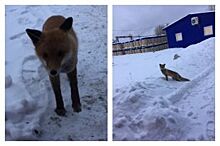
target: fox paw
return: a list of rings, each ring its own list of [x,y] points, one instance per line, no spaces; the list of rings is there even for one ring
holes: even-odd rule
[[[72,105],[74,113],[75,112],[81,112],[81,104],[74,104],[76,105]]]
[[[55,111],[57,114],[57,115],[61,116],[65,116],[66,112],[67,111],[63,108],[58,109],[60,108],[56,108]]]

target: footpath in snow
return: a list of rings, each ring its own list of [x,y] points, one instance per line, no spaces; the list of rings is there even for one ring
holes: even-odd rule
[[[113,139],[116,140],[215,140],[215,110],[215,102],[214,98],[215,80],[214,58],[215,40],[213,37],[200,43],[184,48],[174,48],[152,53],[135,54],[131,55],[119,56],[114,57],[113,62],[113,84],[114,88],[113,93],[113,103],[114,107],[113,114]],[[175,81],[170,78],[166,81],[159,68],[159,63],[166,63],[166,67],[179,73],[184,77],[190,78],[191,82],[179,82]],[[180,56],[178,59],[173,59],[176,54]]]

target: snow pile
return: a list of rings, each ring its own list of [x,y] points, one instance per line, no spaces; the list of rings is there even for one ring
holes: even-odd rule
[[[107,10],[106,6],[6,6],[6,94],[6,140],[107,140],[107,15]],[[74,113],[71,106],[70,89],[68,79],[65,74],[61,74],[61,89],[65,106],[67,111],[66,117],[60,117],[56,115],[54,111],[55,105],[55,99],[47,73],[39,61],[35,54],[33,45],[31,41],[25,33],[25,28],[32,28],[41,30],[43,24],[46,19],[53,15],[62,15],[66,17],[72,16],[74,21],[73,26],[78,36],[79,41],[78,72],[78,84],[82,107],[82,112],[78,113]]]
[[[134,55],[118,56],[114,57],[113,71],[114,73],[113,77],[114,91],[113,103],[114,107],[113,114],[113,136],[114,140],[215,140],[214,123],[214,49],[215,40],[213,37],[198,44],[192,45],[186,48],[177,48],[169,49],[153,53],[133,54]],[[189,78],[191,82],[179,82],[175,81],[170,78],[166,81],[159,68],[159,63],[166,63],[166,67],[179,73],[184,77]],[[178,58],[174,59],[177,54]]]
[[[140,89],[137,91],[141,93],[133,95],[128,96],[126,102],[118,103],[120,104],[115,105],[114,112],[114,134],[115,140],[178,140],[186,134],[186,130],[190,128],[187,125],[187,121],[185,117],[181,116],[181,113],[178,108],[170,105],[169,101],[164,100],[162,97],[155,99],[149,96],[144,96],[144,89]],[[121,97],[115,96],[116,99]]]
[[[39,91],[41,94],[36,97],[31,96],[23,85],[18,83],[19,84],[15,84],[11,87],[6,90],[7,94],[6,103],[7,103],[6,110],[6,135],[8,140],[36,140],[39,135],[39,131],[38,130],[40,126],[40,124],[39,126],[41,116],[46,109],[48,107],[44,106],[48,104],[47,98],[48,99],[45,94],[42,94],[46,91]]]

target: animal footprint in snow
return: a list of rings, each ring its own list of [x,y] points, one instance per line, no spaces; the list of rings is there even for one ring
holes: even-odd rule
[[[24,83],[25,81],[25,83],[29,81],[32,82],[32,80],[38,80],[38,67],[40,64],[40,63],[36,56],[34,55],[29,56],[25,57],[22,63],[22,70],[21,75],[22,73],[22,79]]]
[[[210,140],[214,140],[215,138],[215,131],[214,133],[215,129],[215,126],[214,121],[208,121],[206,125],[206,135]]]
[[[47,123],[50,125],[52,123],[58,126],[58,127],[62,127],[61,124],[62,120],[58,117],[50,117],[50,121],[52,122]]]
[[[213,119],[215,114],[214,111],[210,110],[209,110],[208,109],[207,114],[209,117],[213,117]]]
[[[7,88],[11,86],[12,84],[12,79],[10,75],[6,75],[5,78],[5,88]]]
[[[193,113],[192,111],[188,113],[187,116],[190,117],[194,114]]]
[[[96,102],[96,98],[93,97],[89,95],[86,96],[85,97],[84,95],[83,100],[86,104],[91,105],[95,103]]]

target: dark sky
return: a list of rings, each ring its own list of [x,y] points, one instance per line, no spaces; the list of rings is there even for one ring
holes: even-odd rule
[[[197,6],[185,5],[178,6],[174,5],[170,6],[171,5],[165,5],[161,6],[159,5],[151,6],[147,6],[141,5],[137,6],[133,5],[135,6],[113,6],[113,35],[130,35],[128,34],[137,35],[152,35],[153,33],[154,27],[160,24],[172,23],[173,22],[185,16],[190,13],[203,12],[208,11],[208,6],[206,5],[201,6],[201,5]]]

